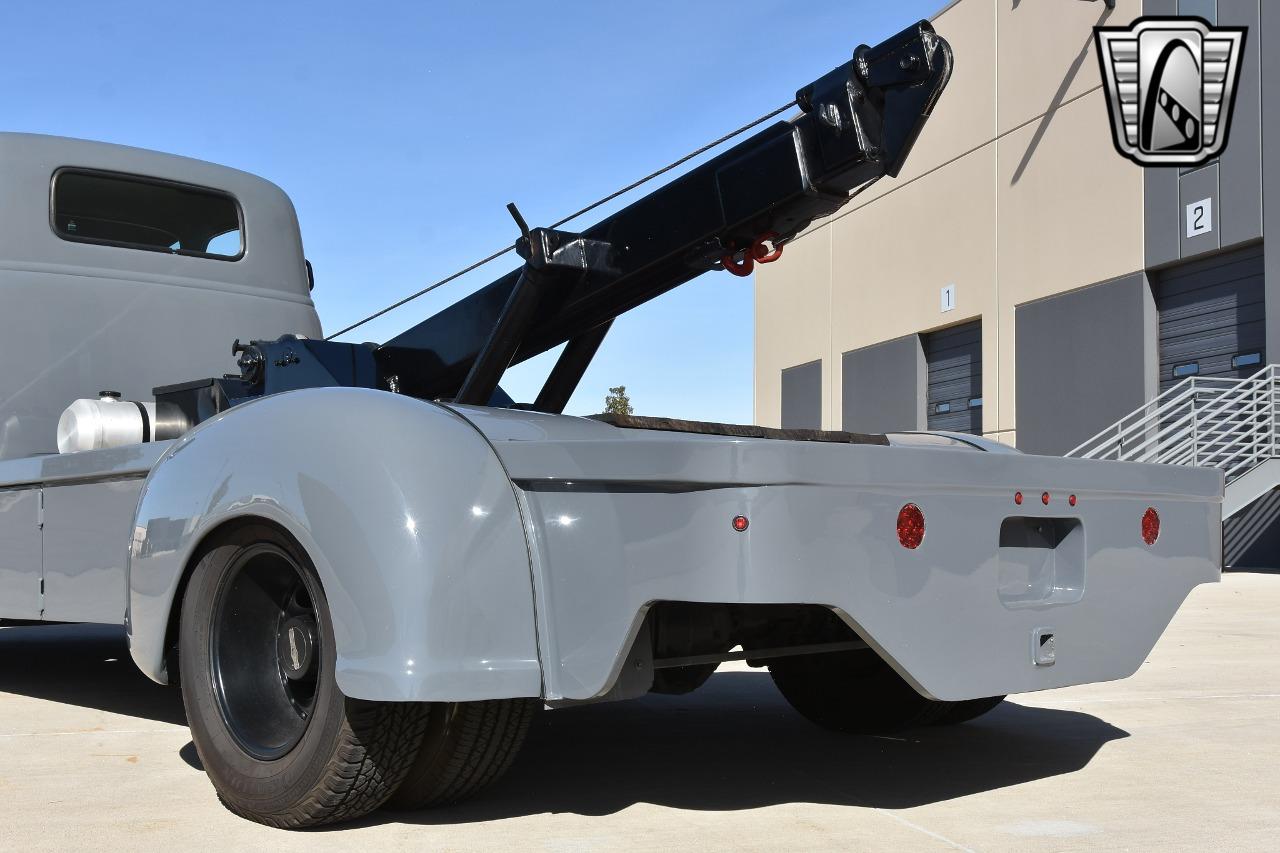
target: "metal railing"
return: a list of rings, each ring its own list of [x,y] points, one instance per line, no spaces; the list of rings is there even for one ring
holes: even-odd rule
[[[1215,467],[1224,470],[1228,484],[1265,461],[1278,456],[1277,415],[1280,402],[1280,365],[1272,364],[1245,379],[1191,377],[1179,383],[1066,454],[1072,457]]]

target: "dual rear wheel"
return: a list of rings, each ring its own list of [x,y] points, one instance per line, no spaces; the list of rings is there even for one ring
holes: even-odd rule
[[[528,699],[457,703],[370,702],[344,697],[335,683],[333,629],[324,592],[305,552],[274,527],[256,524],[232,529],[208,547],[192,573],[183,601],[179,631],[180,677],[192,737],[203,764],[222,801],[232,811],[257,822],[284,828],[302,828],[358,818],[380,807],[414,809],[460,802],[500,777],[514,759],[540,702]]]
[[[498,779],[514,760],[540,703],[536,698],[452,703],[373,702],[343,697],[334,679],[335,641],[325,593],[304,550],[274,527],[252,523],[226,532],[207,548],[193,571],[183,600],[179,630],[180,678],[193,742],[220,798],[231,811],[257,822],[284,828],[299,828],[355,819],[383,806],[408,811],[460,802]],[[769,668],[784,697],[805,717],[825,728],[853,733],[881,733],[922,726],[963,723],[995,708],[1004,696],[945,703],[924,698],[872,652],[865,650],[777,659]]]

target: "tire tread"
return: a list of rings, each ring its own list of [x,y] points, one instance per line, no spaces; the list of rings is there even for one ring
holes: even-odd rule
[[[497,781],[511,767],[541,703],[532,699],[507,699],[470,702],[433,704],[430,714],[452,714],[438,745],[423,741],[421,760],[417,762],[388,804],[389,808],[400,810],[424,809],[459,803]]]
[[[277,828],[297,829],[358,819],[377,809],[391,796],[410,769],[425,731],[427,717],[419,703],[366,702],[346,699],[347,717],[334,753],[316,787],[308,797],[286,812],[271,814],[247,811],[220,797],[227,808],[239,816]]]

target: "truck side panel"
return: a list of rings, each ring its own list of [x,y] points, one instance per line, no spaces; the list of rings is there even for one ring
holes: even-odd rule
[[[21,619],[39,619],[41,610],[40,580],[41,576],[41,532],[39,526],[39,488],[0,490],[0,618]]]
[[[961,449],[765,440],[615,428],[590,420],[459,407],[486,433],[527,502],[537,577],[547,699],[594,699],[611,689],[648,607],[656,601],[821,605],[832,609],[924,695],[943,700],[960,700],[1126,677],[1137,668],[1192,587],[1219,579],[1222,473],[1218,470],[1089,461]],[[899,544],[896,528],[899,509],[916,504],[927,520],[923,542],[914,549]],[[1157,542],[1144,545],[1140,520],[1150,505],[1165,519]],[[1050,634],[1056,644],[1056,662],[1034,660],[1034,644]],[[1058,531],[1054,542],[1032,541],[1041,529]],[[741,514],[750,526],[739,532],[729,522]],[[1018,490],[1033,498],[1016,504]]]
[[[123,624],[127,600],[126,568],[132,523],[143,481],[140,477],[136,479],[48,487],[44,491],[44,619],[54,621]]]
[[[35,619],[43,618],[53,621],[88,621],[121,624],[124,618],[125,574],[130,529],[142,481],[172,442],[158,442],[63,455],[55,454],[0,460],[0,618]],[[50,596],[40,594],[48,579],[53,585],[53,610],[49,613]]]
[[[178,439],[148,478],[138,510],[129,568],[131,653],[143,672],[164,682],[167,631],[181,580],[206,536],[228,522],[252,516],[273,522],[293,536],[312,558],[329,601],[337,647],[336,678],[345,695],[368,700],[458,701],[542,695],[529,554],[515,492],[487,440],[464,419],[443,406],[367,389],[321,388],[272,395],[225,412]]]

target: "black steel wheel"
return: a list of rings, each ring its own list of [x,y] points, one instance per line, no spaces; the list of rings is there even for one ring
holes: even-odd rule
[[[343,697],[334,677],[335,647],[326,597],[308,557],[294,541],[272,526],[252,523],[218,536],[204,551],[191,576],[183,599],[179,632],[180,676],[192,739],[219,797],[231,811],[269,826],[299,828],[355,819],[379,807],[392,795],[413,765],[427,724],[428,706],[422,703],[369,702]]]
[[[214,694],[225,726],[238,745],[248,754],[262,760],[274,760],[292,749],[301,739],[314,712],[322,655],[317,643],[318,625],[314,605],[317,589],[314,581],[279,545],[264,541],[239,550],[226,571],[215,601],[209,647]]]

